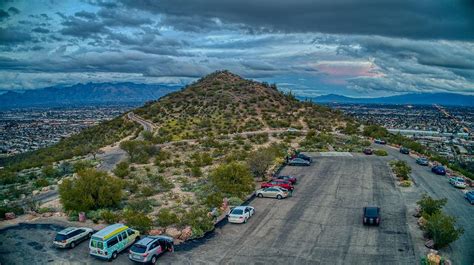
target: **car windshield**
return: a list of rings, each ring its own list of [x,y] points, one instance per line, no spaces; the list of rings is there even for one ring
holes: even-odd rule
[[[145,252],[147,248],[148,247],[139,244],[135,244],[131,247],[131,251],[137,253],[145,253]]]
[[[95,248],[103,249],[103,242],[101,241],[95,240],[91,240],[91,246]]]
[[[232,210],[231,214],[239,215],[243,214],[243,210],[241,209],[235,209],[233,210]]]
[[[464,182],[464,179],[460,178],[457,178],[457,181],[460,182]]]
[[[377,208],[366,208],[366,216],[371,217],[376,217],[378,215],[377,212]]]
[[[55,241],[60,241],[67,240],[67,236],[62,234],[57,234],[55,238]]]

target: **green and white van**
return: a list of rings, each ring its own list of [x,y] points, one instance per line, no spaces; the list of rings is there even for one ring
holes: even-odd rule
[[[90,250],[90,255],[99,258],[109,260],[115,259],[119,253],[125,249],[139,239],[140,235],[139,231],[132,229],[127,226],[123,224],[113,224],[103,229],[92,235],[89,246]]]

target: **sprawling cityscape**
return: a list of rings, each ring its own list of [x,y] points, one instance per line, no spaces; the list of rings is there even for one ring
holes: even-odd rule
[[[133,107],[125,105],[115,106],[97,106],[75,107],[53,108],[15,109],[12,110],[0,111],[0,156],[8,156],[35,150],[55,144],[60,140],[78,132],[85,128],[116,117]]]
[[[336,104],[332,106],[361,121],[367,123],[376,123],[383,126],[391,132],[396,134],[398,133],[411,138],[428,147],[440,155],[451,161],[468,162],[472,162],[474,158],[474,108],[462,107],[431,105],[387,105],[365,104],[361,105],[351,104]]]

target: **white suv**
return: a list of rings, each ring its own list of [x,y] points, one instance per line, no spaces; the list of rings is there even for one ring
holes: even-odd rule
[[[59,248],[69,248],[67,247],[73,248],[79,243],[86,239],[90,238],[91,236],[94,232],[94,230],[90,228],[82,227],[77,228],[75,227],[69,227],[57,233],[55,238],[53,242],[53,245]]]

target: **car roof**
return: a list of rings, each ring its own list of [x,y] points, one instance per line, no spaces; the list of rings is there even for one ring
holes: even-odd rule
[[[65,229],[64,229],[57,233],[60,234],[66,235],[78,229],[77,227],[69,227]]]
[[[95,237],[102,238],[100,239],[105,240],[107,239],[113,235],[117,234],[128,229],[128,226],[123,225],[125,224],[118,223],[106,227],[93,235]]]
[[[145,237],[141,239],[135,244],[137,244],[141,245],[146,246],[151,243],[157,240],[156,238],[146,237]]]

